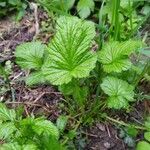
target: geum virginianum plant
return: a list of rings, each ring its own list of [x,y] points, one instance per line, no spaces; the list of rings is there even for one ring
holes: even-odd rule
[[[129,83],[128,77],[124,78],[124,74],[132,69],[134,65],[133,64],[130,59],[130,54],[137,52],[138,48],[142,45],[140,41],[135,41],[131,40],[123,42],[118,42],[114,41],[105,43],[101,50],[98,53],[91,50],[92,42],[95,36],[95,27],[93,22],[81,20],[76,17],[60,17],[57,21],[56,29],[56,33],[54,37],[51,41],[48,46],[44,45],[39,42],[35,42],[25,43],[17,47],[15,55],[17,64],[21,66],[24,69],[28,69],[31,73],[26,79],[26,83],[29,85],[33,85],[39,83],[49,82],[53,85],[59,86],[59,90],[65,95],[71,96],[77,103],[79,107],[85,107],[87,99],[91,100],[96,92],[96,89],[101,87],[101,91],[97,93],[99,102],[105,105],[106,103],[109,108],[119,109],[124,108],[129,108],[129,102],[134,100],[134,86],[131,81]],[[101,99],[100,94],[105,94],[109,96],[107,100],[102,102]],[[100,72],[96,71],[95,65],[102,66]]]
[[[22,68],[32,70],[36,70],[27,78],[26,82],[30,85],[45,81],[47,81],[54,85],[58,85],[64,95],[71,95],[74,97],[78,104],[83,106],[86,97],[87,91],[86,93],[87,88],[83,86],[83,89],[81,89],[80,84],[80,79],[88,77],[90,72],[95,66],[97,60],[97,56],[95,52],[90,51],[91,42],[95,36],[95,30],[94,23],[88,21],[84,21],[79,19],[75,17],[62,17],[58,19],[56,29],[56,34],[50,43],[47,47],[39,42],[35,42],[27,43],[21,45],[17,47],[16,52],[17,64],[19,64]]]

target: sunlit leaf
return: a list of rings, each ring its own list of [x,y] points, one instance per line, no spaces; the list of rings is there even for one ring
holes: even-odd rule
[[[112,72],[119,72],[127,70],[131,67],[132,64],[129,58],[129,55],[139,48],[142,45],[141,42],[137,41],[129,41],[121,42],[121,43],[114,41],[116,42],[112,42],[106,43],[102,49],[99,53],[98,59],[103,65],[103,67],[104,71],[109,73]]]
[[[94,5],[95,5],[93,0],[80,0],[77,5],[77,7],[78,13],[81,18],[86,18],[90,15],[91,11],[95,10],[94,9]]]
[[[22,68],[27,69],[33,69],[37,70],[40,69],[43,63],[43,57],[44,53],[45,45],[44,45],[40,42],[26,42],[28,43],[24,43],[18,46],[17,46],[15,54],[16,58],[16,60],[17,64],[21,66]]]
[[[61,85],[67,83],[69,83],[72,79],[73,78],[83,78],[89,76],[90,71],[95,67],[95,65],[97,58],[96,54],[94,52],[90,51],[90,46],[91,42],[95,35],[95,28],[93,23],[88,21],[83,21],[79,19],[76,17],[60,17],[57,22],[56,30],[56,34],[54,38],[51,42],[48,47],[49,56],[46,61],[42,70],[48,81],[55,85]]]
[[[148,142],[144,141],[140,141],[137,145],[136,150],[150,150],[150,144]]]
[[[117,109],[126,108],[128,107],[130,101],[134,101],[134,90],[133,92],[134,88],[134,87],[128,84],[127,82],[117,78],[113,77],[108,77],[104,78],[102,83],[101,86],[101,87],[105,94],[109,95],[109,98],[107,99],[108,103],[108,107],[111,108]]]

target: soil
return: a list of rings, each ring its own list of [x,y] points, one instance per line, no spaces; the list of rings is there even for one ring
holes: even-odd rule
[[[123,141],[121,140],[123,139],[119,139],[117,135],[118,134],[116,128],[115,130],[114,126],[101,124],[102,123],[97,123],[95,126],[91,127],[89,134],[89,142],[86,147],[85,149],[88,150],[109,150],[107,149],[112,150],[125,150],[125,145]]]
[[[20,104],[24,104],[25,115],[28,115],[32,113],[37,115],[42,114],[46,115],[50,120],[55,120],[62,113],[58,105],[61,100],[61,94],[54,87],[47,85],[40,85],[36,87],[32,88],[26,87],[24,81],[20,80],[20,79],[29,73],[23,71],[14,63],[13,70],[12,74],[10,75],[11,85],[13,92],[11,91],[6,92],[4,95],[0,95],[0,100],[5,102],[13,107],[19,106]],[[16,46],[24,42],[31,41],[33,40],[36,32],[34,14],[33,12],[28,12],[25,16],[20,22],[16,24],[9,18],[0,21],[0,62],[5,62],[6,60],[10,60],[14,62],[14,51]],[[133,150],[136,148],[130,148],[124,143],[123,139],[119,138],[118,135],[119,134],[118,130],[111,122],[103,123],[98,122],[91,127],[86,129],[88,133],[88,141],[85,150]],[[143,122],[145,113],[144,111],[147,104],[141,102],[136,104],[136,105],[130,113],[126,113],[122,112],[116,114],[116,112],[109,113],[115,118],[119,118],[126,122],[129,121],[132,123]],[[47,18],[46,14],[40,11],[39,11],[38,15],[39,19],[39,24],[44,20],[48,19]],[[150,90],[150,86],[146,83],[141,83],[141,89],[144,87],[144,89],[146,88],[147,93],[150,93],[149,88]],[[46,37],[42,38],[44,43],[48,41],[51,35],[51,32]],[[137,141],[142,138],[142,133],[139,133],[139,137],[135,140]],[[43,37],[43,33],[41,32],[41,36]],[[12,97],[14,101],[11,101]]]

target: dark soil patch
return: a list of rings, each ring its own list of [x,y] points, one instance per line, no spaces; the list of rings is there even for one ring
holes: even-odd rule
[[[98,123],[94,126],[90,128],[89,133],[89,142],[85,149],[88,150],[125,150],[125,145],[123,141],[117,137],[117,131],[114,127],[110,125],[106,125]]]

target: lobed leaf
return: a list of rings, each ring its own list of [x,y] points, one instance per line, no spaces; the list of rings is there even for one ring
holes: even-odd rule
[[[40,119],[36,119],[35,122],[34,126],[32,127],[35,133],[36,133],[40,135],[43,133],[45,133],[57,139],[59,138],[59,132],[57,128],[51,121]]]
[[[84,19],[88,17],[90,15],[91,11],[95,10],[94,9],[94,5],[95,5],[93,0],[80,0],[77,5],[77,10],[80,17]]]
[[[136,150],[149,150],[150,148],[150,144],[148,142],[144,141],[140,141],[137,145]]]
[[[16,116],[15,110],[13,109],[9,109],[2,103],[0,103],[0,120],[5,121],[11,120],[11,121],[15,120]]]
[[[134,88],[134,87],[128,84],[127,82],[117,78],[109,76],[109,77],[104,78],[102,83],[101,86],[101,87],[105,94],[109,95],[108,102],[108,107],[111,108],[118,109],[123,108],[127,108],[128,106],[129,101],[134,101],[134,90],[133,92]]]
[[[56,31],[57,31],[55,36],[51,43],[49,44],[48,48],[49,56],[46,61],[42,69],[43,72],[46,77],[46,79],[55,85],[60,85],[68,83],[73,79],[71,78],[83,78],[89,76],[90,71],[95,67],[95,62],[96,64],[97,57],[95,53],[91,51],[89,51],[89,49],[91,42],[95,35],[95,28],[93,23],[88,21],[83,21],[79,19],[76,17],[60,17],[57,22]]]
[[[129,58],[129,55],[139,48],[140,46],[141,48],[141,42],[137,41],[133,41],[129,40],[129,41],[122,42],[120,43],[116,41],[112,42],[110,42],[104,45],[103,49],[99,52],[98,56],[98,60],[103,64],[103,67],[104,71],[108,73],[113,72],[119,72],[128,70],[131,66],[132,64]]]
[[[31,73],[26,79],[26,84],[30,86],[33,85],[40,83],[44,83],[46,81],[44,76],[42,72],[43,71],[38,71]]]
[[[24,43],[18,46],[17,46],[15,54],[16,58],[16,61],[18,65],[25,69],[33,69],[37,70],[40,69],[43,63],[43,59],[45,47],[45,45],[41,44],[43,43],[36,41],[38,42],[30,42]]]

